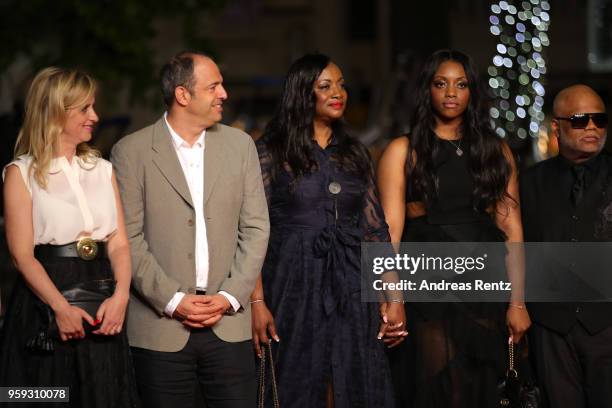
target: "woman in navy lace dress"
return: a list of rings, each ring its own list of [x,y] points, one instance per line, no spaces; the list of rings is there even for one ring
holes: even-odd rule
[[[279,108],[276,115],[257,144],[271,220],[270,242],[261,280],[252,297],[254,343],[260,356],[259,343],[268,341],[268,333],[277,341],[272,341],[281,406],[311,408],[331,406],[338,407],[393,407],[393,397],[390,375],[384,352],[384,341],[393,346],[403,339],[405,321],[402,303],[390,301],[381,305],[361,302],[360,242],[388,242],[390,237],[378,199],[368,152],[362,145],[345,134],[341,121],[347,100],[341,70],[324,55],[307,55],[296,61],[289,70]],[[272,405],[268,392],[265,404]],[[387,332],[386,340],[379,339]]]

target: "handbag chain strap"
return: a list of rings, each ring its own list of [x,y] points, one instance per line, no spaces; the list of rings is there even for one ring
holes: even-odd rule
[[[260,363],[260,367],[259,372],[260,376],[259,383],[259,408],[264,408],[265,384],[266,360],[266,354],[270,355],[269,356],[270,374],[271,380],[271,384],[273,399],[273,404],[274,408],[280,408],[280,403],[279,403],[277,386],[274,363],[270,342],[264,346],[264,351],[261,358]]]
[[[507,373],[506,372],[507,377],[512,377],[516,378],[518,377],[518,373],[516,369],[515,370],[514,351],[514,343],[512,339],[513,338],[509,338],[508,344],[509,356],[509,367]]]

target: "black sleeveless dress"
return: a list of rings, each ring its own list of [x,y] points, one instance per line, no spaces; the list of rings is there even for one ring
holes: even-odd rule
[[[410,333],[405,342],[389,353],[398,403],[400,407],[488,408],[497,406],[496,386],[505,374],[505,346],[508,336],[505,324],[505,304],[495,303],[415,303],[406,303],[407,328]],[[426,215],[406,221],[402,242],[505,242],[505,234],[498,228],[490,214],[474,210],[474,185],[469,169],[468,146],[464,146],[464,155],[456,155],[456,147],[446,141],[439,140],[440,153],[435,165],[439,183],[438,197],[426,210]],[[421,201],[413,197],[408,197],[408,201]]]

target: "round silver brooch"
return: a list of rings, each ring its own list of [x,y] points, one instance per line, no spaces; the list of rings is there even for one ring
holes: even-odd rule
[[[334,181],[329,184],[328,188],[330,192],[330,193],[335,195],[340,193],[341,189],[341,185],[337,182]]]

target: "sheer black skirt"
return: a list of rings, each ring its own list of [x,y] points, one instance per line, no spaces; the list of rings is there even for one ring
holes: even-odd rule
[[[505,324],[505,303],[406,303],[408,337],[405,342],[388,353],[399,407],[490,408],[498,405],[496,386],[505,374],[505,346],[508,336]],[[505,240],[504,233],[488,220],[462,224],[443,225],[429,224],[424,216],[411,221],[405,232],[402,242],[497,242]]]
[[[55,350],[51,352],[32,351],[26,347],[27,341],[37,334],[46,321],[40,299],[31,291],[20,276],[17,281],[8,305],[0,346],[0,386],[38,386],[69,387],[70,403],[45,403],[44,406],[112,408],[119,407],[139,407],[131,358],[125,330],[118,335],[112,336],[88,335],[85,339],[68,341],[55,340]],[[61,290],[77,282],[113,278],[108,259],[86,261],[76,258],[56,258],[41,262],[54,284]],[[15,407],[24,408],[29,404],[16,402]],[[36,403],[31,406],[40,407],[41,403]]]

